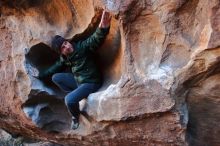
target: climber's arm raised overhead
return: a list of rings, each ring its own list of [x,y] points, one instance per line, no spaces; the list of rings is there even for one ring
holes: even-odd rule
[[[80,41],[76,44],[81,48],[85,49],[89,49],[91,51],[95,51],[101,44],[104,40],[106,36],[109,32],[110,27],[111,17],[110,13],[105,10],[104,10],[102,14],[102,17],[98,27],[96,30],[90,37],[83,41]]]
[[[104,10],[102,14],[102,16],[99,26],[99,28],[109,28],[110,27],[111,17],[110,13],[105,10]]]

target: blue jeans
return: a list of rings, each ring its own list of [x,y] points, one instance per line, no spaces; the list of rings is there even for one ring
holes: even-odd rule
[[[52,81],[60,88],[64,91],[69,93],[65,96],[65,103],[68,109],[72,115],[73,116],[78,119],[79,117],[80,112],[79,107],[79,101],[80,101],[84,98],[88,97],[89,94],[92,93],[96,92],[101,86],[101,84],[95,83],[83,83],[78,85],[76,82],[72,73],[57,73],[52,76]]]

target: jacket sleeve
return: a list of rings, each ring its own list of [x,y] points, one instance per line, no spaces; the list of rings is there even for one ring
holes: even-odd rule
[[[97,48],[100,47],[100,46],[106,37],[109,32],[110,27],[106,28],[97,28],[95,32],[89,37],[85,40],[84,41],[80,41],[78,42],[79,48],[84,49],[89,49],[89,50],[94,52],[94,50],[95,52]]]
[[[43,79],[49,76],[62,70],[63,66],[64,66],[64,62],[62,60],[61,62],[61,58],[60,60],[56,61],[56,63],[51,66],[47,69],[46,70],[39,73],[39,78],[42,79]]]

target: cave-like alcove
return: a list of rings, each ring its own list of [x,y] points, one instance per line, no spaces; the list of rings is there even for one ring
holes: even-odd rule
[[[59,55],[55,52],[47,45],[41,42],[41,43],[35,45],[30,48],[25,56],[27,62],[32,66],[38,69],[39,70],[43,70],[51,65],[58,59]]]
[[[71,117],[64,103],[64,98],[67,93],[65,93],[58,88],[51,80],[51,76],[43,80],[40,80],[34,77],[38,75],[38,71],[39,72],[43,71],[55,63],[58,58],[59,60],[59,55],[55,52],[47,45],[42,42],[33,46],[29,49],[26,49],[25,62],[26,69],[32,83],[31,91],[26,102],[22,105],[24,111],[29,118],[39,127],[45,130],[49,131],[58,132],[68,130],[70,126]],[[120,34],[119,30],[113,27],[114,31],[114,36],[107,37],[104,44],[99,48],[95,54],[95,60],[102,74],[103,80],[103,85],[98,92],[106,89],[111,84],[117,83],[120,77],[120,66],[121,54],[120,39]],[[78,35],[78,37],[87,37],[95,31],[95,27],[89,31],[86,31],[87,34]],[[66,68],[60,72],[71,72],[71,68]],[[85,109],[82,106],[81,109]],[[76,40],[79,38],[75,38]]]
[[[50,66],[58,59],[59,55],[55,52],[51,50],[49,46],[43,43],[40,43],[35,45],[30,48],[25,56],[26,61],[25,62],[26,69],[29,76],[31,80],[32,84],[31,90],[28,96],[28,98],[22,106],[25,113],[37,126],[44,130],[51,132],[60,132],[69,129],[71,120],[71,117],[64,103],[63,99],[65,94],[56,87],[52,82],[50,77],[44,80],[40,80],[34,77],[38,74],[37,72],[44,70]]]

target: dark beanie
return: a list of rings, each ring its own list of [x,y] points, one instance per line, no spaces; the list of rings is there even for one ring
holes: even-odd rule
[[[53,39],[52,40],[52,49],[58,53],[60,53],[60,49],[64,41],[65,41],[67,40],[62,37],[58,35],[55,35]]]

